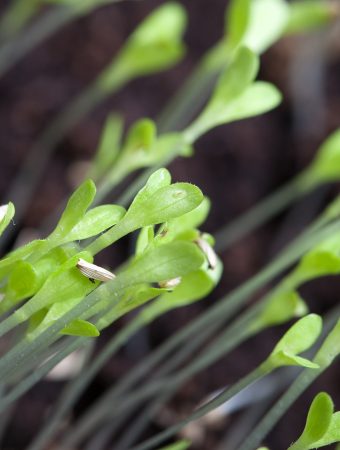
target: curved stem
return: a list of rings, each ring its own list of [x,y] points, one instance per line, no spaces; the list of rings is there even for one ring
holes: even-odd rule
[[[84,373],[67,385],[57,406],[54,410],[46,425],[34,440],[28,448],[30,450],[38,450],[43,449],[58,429],[58,427],[62,419],[71,408],[80,395],[89,384],[93,378],[109,359],[112,355],[121,345],[125,343],[127,339],[135,333],[141,326],[140,322],[137,320],[130,323],[128,327],[123,328],[121,332],[116,335],[91,363]]]
[[[289,408],[296,400],[313,382],[317,378],[327,369],[327,367],[323,367],[315,370],[305,369],[295,381],[290,386],[280,398],[266,414],[258,424],[246,438],[239,448],[239,450],[252,450],[258,447],[265,437],[276,424]],[[323,335],[327,335],[330,330],[336,323],[339,317],[340,311],[340,307],[337,306],[327,314],[326,320],[324,322]]]
[[[136,371],[126,378],[117,386],[113,390],[110,394],[111,400],[131,386],[131,378],[133,378],[133,382],[148,371],[155,364],[164,359],[168,354],[179,346],[184,342],[188,342],[199,335],[204,330],[208,327],[215,330],[233,313],[239,310],[252,293],[276,276],[282,270],[287,267],[305,252],[311,246],[328,236],[331,230],[338,230],[339,224],[333,224],[311,235],[307,233],[307,239],[300,238],[293,242],[286,252],[264,269],[257,275],[240,287],[236,289],[204,314],[200,316],[183,329],[177,333],[167,341],[138,367]],[[106,410],[105,402],[106,403],[108,396],[103,398],[97,403],[98,415],[88,414],[84,416],[62,444],[67,448],[73,445],[86,434],[91,427],[97,424],[98,417],[102,417]]]
[[[59,352],[56,356],[50,359],[44,364],[36,369],[20,383],[1,399],[0,406],[0,412],[4,411],[7,407],[19,398],[24,394],[39,381],[45,376],[60,362],[71,353],[81,347],[84,343],[84,339],[76,339]]]
[[[203,356],[199,356],[191,363],[186,367],[177,373],[166,383],[160,398],[157,397],[146,409],[141,412],[139,417],[134,419],[130,426],[128,431],[118,443],[116,448],[121,449],[130,448],[144,430],[150,420],[157,412],[172,396],[179,388],[193,376],[217,361],[220,357],[224,357],[252,334],[247,326],[252,317],[254,316],[259,308],[259,304],[254,309],[250,310],[245,313],[230,327],[224,332],[211,344],[203,352]]]
[[[267,374],[259,367],[251,372],[241,379],[230,388],[226,389],[215,398],[199,408],[185,419],[172,426],[163,432],[148,440],[141,444],[134,447],[130,450],[146,450],[162,442],[166,439],[172,436],[182,429],[187,424],[202,417],[218,407],[233,397],[247,387]]]

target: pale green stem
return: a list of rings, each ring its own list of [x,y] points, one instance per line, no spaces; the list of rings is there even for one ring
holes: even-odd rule
[[[325,228],[317,233],[308,236],[308,244],[301,238],[292,243],[288,250],[276,260],[254,277],[235,290],[201,316],[196,319],[183,329],[175,334],[172,338],[167,341],[138,368],[136,373],[139,377],[138,371],[143,375],[148,368],[148,364],[152,367],[153,361],[159,362],[171,351],[178,347],[182,342],[188,342],[198,335],[209,326],[218,328],[221,323],[242,307],[249,296],[291,264],[308,249],[327,236],[338,229],[338,225],[336,224]],[[80,439],[85,431],[96,422],[96,418],[92,414],[92,417],[87,417],[86,421],[82,421],[79,427],[75,427],[63,444],[67,447],[71,446]],[[129,376],[116,387],[114,392],[115,396],[125,391],[125,388],[130,386]],[[98,414],[101,418],[102,411],[106,411],[105,402],[105,398],[98,408]]]
[[[323,367],[315,370],[305,369],[291,385],[274,405],[266,414],[258,424],[247,437],[241,445],[238,450],[252,450],[258,447],[263,441],[263,440],[289,408],[314,381],[314,380],[320,376],[327,367]],[[324,329],[323,334],[326,334],[335,324],[339,316],[340,308],[338,307],[327,315],[328,318],[324,321]]]
[[[157,120],[157,129],[160,134],[175,131],[183,130],[208,99],[217,78],[227,63],[229,57],[224,48],[223,42],[219,42],[216,46],[211,49],[200,61],[192,73],[165,108]],[[135,195],[143,186],[151,174],[160,167],[169,165],[175,159],[176,155],[172,155],[160,163],[150,168],[146,168],[117,199],[117,203],[126,206],[130,203]]]
[[[83,346],[85,339],[81,338],[78,338],[59,352],[54,357],[49,359],[46,363],[37,368],[28,376],[14,388],[1,399],[0,406],[0,412],[2,412],[11,404],[19,398],[35,385],[39,381],[45,376],[60,362],[71,353],[76,350]]]
[[[12,0],[12,1],[3,14],[0,20],[0,37],[2,41],[11,38],[23,28],[35,14],[38,10],[42,2],[41,0]]]
[[[95,305],[98,301],[103,300],[111,301],[113,307],[119,300],[121,292],[129,286],[129,282],[124,277],[118,276],[107,284],[102,285],[86,297],[80,303],[67,313],[53,323],[48,329],[43,332],[35,339],[31,342],[21,342],[18,344],[2,357],[0,361],[0,376],[1,380],[12,376],[16,369],[24,363],[25,359],[37,352],[47,347],[53,342],[59,338],[58,333],[71,321],[76,318],[81,316],[84,312]]]
[[[35,23],[21,32],[20,35],[3,45],[0,49],[0,78],[8,71],[21,59],[28,53],[45,40],[64,26],[71,22],[76,18],[92,11],[81,11],[75,8],[64,6],[58,6],[52,8],[48,11]],[[124,0],[111,0],[110,3],[115,3]],[[21,0],[28,3],[33,0]]]
[[[256,228],[276,215],[289,205],[297,200],[307,192],[306,185],[303,174],[291,179],[287,184],[283,186],[263,200],[231,222],[215,232],[214,235],[216,242],[215,247],[218,252],[222,252],[227,249],[230,245],[239,240]]]
[[[145,410],[141,411],[140,415],[136,421],[136,416],[129,427],[128,432],[124,434],[123,439],[117,444],[117,448],[130,448],[133,443],[144,430],[148,424],[149,420],[154,417],[157,412],[180,387],[195,374],[208,367],[215,362],[221,357],[224,357],[252,334],[247,326],[252,317],[258,312],[260,304],[246,312],[224,332],[220,336],[215,342],[211,344],[203,352],[203,356],[199,356],[195,360],[182,370],[177,373],[165,384],[164,389],[160,398],[156,398]],[[112,424],[115,425],[117,420]]]
[[[11,184],[9,191],[6,195],[15,204],[16,212],[16,220],[20,221],[24,214],[30,199],[36,188],[49,160],[57,145],[68,131],[94,108],[108,95],[118,90],[122,85],[128,81],[125,73],[118,68],[115,74],[115,79],[111,78],[110,92],[101,86],[101,77],[96,80],[71,103],[67,109],[58,114],[41,135],[30,150],[17,175]],[[1,245],[4,246],[11,234],[7,232],[6,239],[2,240]]]
[[[31,25],[28,29],[24,30],[19,36],[4,44],[0,49],[0,77],[10,70],[15,64],[29,52],[63,26],[73,20],[76,16],[74,9],[65,7],[58,7],[50,10],[35,24]]]
[[[112,403],[117,399],[121,399],[125,397],[125,393],[131,391],[131,388],[167,356],[176,346],[176,334],[142,361],[138,366],[125,377],[116,385],[98,399],[89,412],[85,413],[81,418],[76,426],[72,428],[72,432],[68,437],[65,446],[73,445],[94,429],[98,424],[107,412],[107,398]],[[196,338],[188,341],[186,345],[173,355],[173,358],[169,358],[154,374],[158,379],[177,367],[209,338],[215,332],[215,326],[204,330],[196,336]],[[122,413],[112,426],[115,427],[123,416]]]
[[[185,419],[172,426],[150,439],[141,444],[134,447],[130,450],[146,450],[156,445],[158,445],[166,439],[174,435],[189,423],[198,419],[204,416],[232,398],[244,389],[260,379],[270,372],[269,371],[265,372],[261,366],[260,366],[241,379],[230,388],[225,389],[224,391],[212,400],[199,408],[193,413]]]
[[[28,448],[28,450],[36,450],[43,449],[57,431],[61,421],[71,408],[79,396],[86,388],[94,377],[110,358],[114,352],[122,346],[143,324],[141,324],[138,316],[136,320],[132,322],[114,337],[107,346],[103,349],[82,374],[71,382],[64,391],[60,400],[53,412],[47,423]]]

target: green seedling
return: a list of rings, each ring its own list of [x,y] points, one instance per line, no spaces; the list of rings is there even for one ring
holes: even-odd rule
[[[15,209],[13,204],[11,202],[6,205],[4,205],[0,206],[0,236],[4,231],[7,227],[12,219],[15,213]]]
[[[310,407],[307,418],[304,430],[298,440],[288,448],[292,450],[306,450],[321,447],[315,444],[323,438],[330,426],[332,419],[334,407],[333,403],[329,395],[322,392],[315,397]]]

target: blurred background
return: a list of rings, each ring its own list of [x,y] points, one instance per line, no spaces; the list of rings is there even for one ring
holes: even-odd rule
[[[336,23],[323,29],[302,35],[283,38],[263,55],[259,78],[274,83],[284,95],[283,103],[275,110],[262,116],[221,127],[210,132],[195,145],[195,157],[187,159],[179,159],[169,165],[174,181],[187,181],[197,184],[212,201],[211,213],[203,229],[212,233],[263,198],[305,167],[327,135],[340,125],[340,24]],[[32,144],[53,118],[95,78],[117,52],[132,31],[162,1],[145,0],[141,1],[124,1],[102,7],[64,26],[14,65],[0,80],[0,196],[3,203]],[[221,37],[227,0],[180,0],[188,12],[189,22],[186,34],[187,54],[183,61],[171,70],[134,81],[104,101],[68,132],[51,157],[25,214],[3,252],[9,250],[16,241],[42,235],[49,227],[47,219],[75,187],[84,162],[89,161],[95,152],[105,119],[113,111],[123,114],[127,127],[138,118],[149,117],[155,119],[189,74],[202,55]],[[339,186],[331,185],[311,194],[221,255],[224,266],[223,279],[210,297],[189,307],[179,309],[166,314],[129,342],[104,368],[77,404],[70,421],[75,417],[109,386],[124,375],[148,353],[221,296],[252,276],[317,215],[339,190]],[[232,383],[251,369],[266,355],[284,328],[277,327],[256,337],[187,383],[153,421],[143,437],[162,429],[216,390]],[[60,393],[65,381],[48,379],[40,383],[19,401],[5,435],[2,449],[23,449],[38,429]],[[314,395],[321,390],[329,391],[340,408],[339,361],[333,370],[326,372],[299,400],[266,440],[266,444],[272,449],[282,449],[295,438],[303,425],[306,409]],[[194,449],[228,449],[228,431],[240,423],[241,411],[228,415],[223,415],[184,432],[192,436]],[[303,288],[302,293],[314,312],[323,313],[340,300],[340,282],[337,276],[310,283]],[[113,268],[131,254],[133,242],[125,240],[103,256],[101,262]],[[125,318],[103,333],[97,344],[99,350],[112,333],[129,320]],[[0,15],[11,2],[1,1]]]

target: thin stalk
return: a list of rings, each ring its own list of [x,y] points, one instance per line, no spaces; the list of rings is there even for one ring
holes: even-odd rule
[[[35,190],[49,160],[58,143],[61,141],[66,132],[70,129],[91,110],[100,103],[107,94],[95,81],[94,83],[77,97],[66,110],[60,113],[50,124],[34,144],[11,185],[6,197],[11,199],[16,208],[16,220],[20,221],[24,214],[29,201]],[[116,83],[111,93],[118,89],[123,84],[124,80],[118,74]],[[7,233],[1,244],[4,246],[11,234]]]
[[[280,398],[266,414],[258,424],[247,437],[237,450],[252,450],[258,447],[263,440],[290,407],[300,396],[328,367],[323,367],[319,369],[305,369],[290,386]],[[325,321],[324,322],[323,335],[326,335],[329,330],[333,327],[339,318],[340,308],[339,306],[328,313]]]
[[[221,55],[222,57],[219,61],[218,65],[211,65],[206,63],[210,53],[215,51],[221,44],[217,44],[212,50],[205,55],[194,69],[189,78],[182,85],[171,99],[158,117],[157,122],[159,132],[162,133],[181,130],[189,124],[196,114],[204,105],[209,96],[216,81],[219,75],[227,63],[226,59],[226,55]]]
[[[109,341],[109,342],[92,362],[90,367],[77,378],[73,380],[65,389],[65,394],[62,395],[63,399],[55,409],[53,414],[47,426],[43,429],[42,436],[37,438],[31,445],[36,450],[43,447],[47,440],[52,438],[57,431],[61,421],[67,414],[79,397],[99,371],[119,348],[135,333],[145,325],[138,316],[137,318]],[[169,360],[167,364],[156,375],[162,376],[175,367],[196,348],[199,347],[206,337],[206,333],[199,338],[191,342],[195,345],[183,348],[184,351],[174,354],[175,358]],[[130,388],[142,375],[141,371],[134,371],[127,378],[124,387],[124,392],[128,391]],[[113,388],[113,392],[107,393],[102,397],[106,399],[109,394],[111,402],[118,396],[122,396],[123,392],[119,390],[116,394]],[[145,373],[150,369],[150,365],[145,365]],[[154,365],[157,363],[154,358]],[[209,336],[212,334],[210,329]]]
[[[66,388],[63,392],[61,399],[53,412],[47,423],[28,448],[28,450],[36,450],[43,449],[57,431],[61,421],[71,408],[80,395],[86,388],[94,377],[110,358],[114,352],[124,344],[141,326],[140,320],[135,320],[129,324],[129,326],[122,329],[98,355],[81,375],[73,380]]]
[[[35,24],[33,24],[13,40],[6,42],[0,49],[0,77],[10,70],[19,60],[63,26],[72,21],[77,15],[75,9],[62,6],[50,10]]]
[[[307,239],[302,238],[295,240],[283,254],[258,274],[228,295],[220,302],[193,321],[186,327],[177,333],[163,345],[137,368],[137,375],[132,375],[138,377],[140,372],[143,376],[148,369],[149,362],[160,361],[183,342],[188,342],[193,339],[193,336],[199,336],[200,332],[210,326],[217,328],[221,323],[221,319],[239,310],[243,305],[250,295],[277,275],[291,264],[307,250],[330,234],[338,229],[339,224],[333,224],[311,235],[307,235]],[[96,419],[92,413],[92,417],[85,415],[85,420],[81,420],[80,424],[75,426],[63,444],[67,447],[71,446],[81,438],[84,432],[96,423]],[[116,386],[114,392],[115,396],[120,393],[125,392],[125,388],[130,386],[131,376],[122,380],[120,384]],[[99,411],[105,411],[105,397],[98,405],[98,416],[103,413]]]
[[[13,0],[3,13],[0,19],[0,37],[1,41],[5,41],[13,37],[22,30],[22,29],[39,10],[40,5],[41,7],[42,1],[40,0],[31,0],[28,2],[25,0]]]
[[[306,193],[303,177],[297,176],[273,193],[227,225],[218,230],[214,235],[216,242],[215,247],[218,252],[222,252],[236,241],[248,234],[253,230],[273,217],[285,208],[290,204],[297,201],[302,195]]]
[[[127,280],[121,276],[117,276],[115,279],[99,287],[86,297],[76,306],[57,320],[46,330],[31,342],[27,342],[23,341],[18,344],[0,359],[0,379],[4,379],[13,375],[18,367],[24,365],[25,358],[29,358],[33,354],[42,350],[59,338],[58,333],[71,321],[76,318],[81,316],[84,312],[94,306],[100,300],[104,300],[111,301],[112,307],[119,301],[120,295],[129,285]]]
[[[230,56],[224,49],[224,43],[221,41],[215,45],[212,49],[203,56],[189,77],[183,84],[163,110],[156,121],[159,134],[175,131],[183,130],[208,99],[214,85],[218,77],[228,62]],[[143,186],[146,182],[149,176],[158,168],[169,164],[176,158],[172,155],[169,159],[151,168],[146,168],[142,172],[118,198],[116,203],[126,206],[130,203],[135,195]]]
[[[125,393],[131,391],[131,388],[158,364],[169,354],[176,344],[172,339],[171,339],[146,358],[132,371],[117,384],[107,391],[96,401],[91,410],[83,415],[76,426],[72,430],[71,442],[65,442],[65,446],[74,445],[74,442],[82,439],[96,427],[107,412],[108,397],[110,404],[110,410],[112,403],[125,397]],[[212,327],[205,330],[177,352],[163,365],[155,372],[154,377],[160,378],[179,366],[189,355],[203,344],[203,342],[211,336],[214,332],[216,328]],[[125,415],[120,410],[120,415],[111,426],[112,433],[118,428]],[[72,437],[74,432],[74,438]]]
[[[269,372],[265,372],[261,366],[260,366],[241,379],[230,388],[226,389],[215,398],[199,408],[188,417],[180,421],[163,432],[160,433],[152,438],[147,440],[143,443],[132,448],[131,450],[146,450],[161,443],[166,439],[174,435],[189,423],[202,417],[232,398],[244,389],[265,376]]]
[[[29,390],[33,386],[45,376],[60,362],[71,353],[79,348],[83,345],[85,340],[80,338],[72,342],[59,352],[54,357],[49,359],[46,363],[36,369],[20,383],[1,399],[0,406],[0,412],[4,411],[7,407],[19,398]]]
[[[81,11],[75,8],[64,6],[60,6],[49,9],[38,21],[22,31],[17,37],[3,45],[0,49],[0,77],[10,70],[17,62],[25,56],[37,46],[59,30],[61,28],[71,22],[78,17],[91,12],[91,10],[85,11]],[[110,0],[110,3],[116,3],[124,0]]]
[[[142,411],[137,419],[135,417],[128,430],[120,441],[116,444],[117,450],[130,448],[147,426],[151,418],[155,416],[159,410],[186,381],[199,372],[217,361],[220,357],[224,357],[252,334],[248,329],[247,325],[251,319],[256,313],[259,307],[245,313],[230,327],[224,332],[220,336],[215,342],[211,344],[203,351],[203,355],[196,358],[193,362],[173,376],[165,385],[165,389],[160,398],[156,398],[146,409]]]
[[[288,409],[309,385],[311,385],[313,382],[322,372],[321,370],[311,370],[305,369],[275,404],[266,414],[256,427],[252,431],[241,445],[240,445],[238,450],[252,450],[258,447],[270,430],[274,428],[275,425]]]

